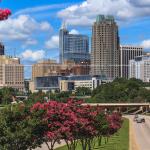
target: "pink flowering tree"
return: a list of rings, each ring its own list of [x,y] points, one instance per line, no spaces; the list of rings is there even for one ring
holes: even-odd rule
[[[11,14],[11,11],[8,9],[0,9],[0,21],[8,19],[8,18]],[[1,3],[1,0],[0,1]]]
[[[109,125],[109,135],[113,135],[115,133],[121,128],[122,122],[122,118],[120,114],[116,113],[112,113],[112,114],[107,116],[107,118]]]
[[[83,150],[90,149],[91,149],[94,137],[96,136],[97,132],[96,128],[95,127],[95,118],[97,114],[97,113],[96,109],[94,109],[90,106],[86,105],[88,106],[79,105],[77,101],[76,105],[74,105],[74,112],[75,112],[77,117],[75,138],[78,139],[78,140],[81,144]]]
[[[66,141],[69,150],[70,148],[70,142],[72,145],[73,137],[71,130],[73,130],[74,124],[74,123],[76,119],[75,113],[64,103],[60,103],[55,101],[49,101],[51,102],[42,103],[38,103],[34,104],[32,108],[31,107],[31,112],[37,113],[44,110],[44,115],[42,114],[43,121],[46,122],[47,126],[45,131],[43,139],[47,146],[49,150],[53,150],[54,148],[55,142],[60,143],[60,139],[61,141],[62,139]]]
[[[49,150],[53,150],[54,148],[55,143],[60,143],[62,139],[63,140],[65,141],[67,146],[68,150],[76,150],[78,142],[82,145],[82,150],[91,149],[94,147],[94,140],[97,139],[99,140],[99,143],[101,143],[101,138],[104,137],[108,137],[112,135],[117,132],[120,128],[122,123],[121,116],[116,113],[110,114],[112,115],[107,115],[98,107],[92,107],[87,105],[83,105],[83,101],[75,101],[71,99],[70,99],[65,103],[61,103],[56,101],[52,101],[43,103],[39,103],[39,102],[33,105],[31,109],[31,114],[36,114],[39,119],[43,121],[44,127],[44,129],[42,124],[43,133],[42,131],[43,134],[41,138],[43,142],[45,142]]]

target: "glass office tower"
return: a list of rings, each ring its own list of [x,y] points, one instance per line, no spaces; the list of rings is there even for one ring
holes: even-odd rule
[[[83,62],[81,61],[86,61],[90,59],[89,50],[89,40],[88,36],[79,34],[70,34],[68,30],[66,29],[65,25],[63,25],[60,30],[59,35],[59,44],[60,54],[59,59],[60,63],[63,63],[65,61],[74,61],[76,63]]]

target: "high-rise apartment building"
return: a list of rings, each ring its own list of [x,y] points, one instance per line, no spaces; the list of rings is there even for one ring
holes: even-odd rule
[[[136,59],[130,60],[129,65],[129,78],[133,78],[140,79],[144,82],[150,82],[150,55],[146,55],[148,56],[141,56],[134,58]]]
[[[112,79],[113,79],[120,76],[120,52],[119,48],[120,48],[118,31],[118,27],[113,16],[110,16],[98,15],[96,19],[96,23],[95,21],[92,28],[92,35],[91,62],[91,74],[94,75],[105,75],[107,78]]]
[[[144,55],[143,54],[143,48],[139,46],[133,46],[129,45],[131,46],[127,45],[122,45],[120,46],[121,60],[121,77],[128,78],[129,74],[129,70],[128,72],[129,66],[129,60],[131,60],[137,57],[138,56]]]
[[[70,34],[68,30],[66,29],[65,25],[63,25],[60,30],[59,35],[59,45],[60,53],[59,60],[61,64],[65,61],[68,60],[66,61],[70,60],[68,61],[74,61],[75,63],[79,63],[79,62],[88,60],[90,59],[89,50],[89,39],[86,35],[76,34]]]
[[[21,63],[20,65],[20,59],[18,58],[14,58],[3,55],[0,55],[0,88],[7,87],[11,87],[20,91],[24,91],[24,67]]]
[[[4,55],[5,54],[4,51],[4,46],[1,42],[0,45],[0,55]]]

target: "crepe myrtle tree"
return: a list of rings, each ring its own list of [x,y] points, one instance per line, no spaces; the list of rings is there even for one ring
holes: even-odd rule
[[[65,103],[56,101],[52,101],[41,103],[38,102],[31,107],[31,113],[34,114],[40,114],[38,117],[39,117],[46,123],[46,128],[42,128],[44,129],[44,133],[42,138],[49,150],[54,150],[54,147],[56,143],[60,143],[62,139],[66,142],[67,148],[69,150],[75,150],[77,149],[77,145],[79,142],[83,150],[87,150],[87,149],[91,150],[94,147],[95,143],[95,138],[98,138],[99,142],[99,146],[101,143],[101,138],[104,137],[109,137],[114,134],[120,129],[122,121],[120,115],[116,113],[111,114],[107,115],[103,113],[102,109],[97,106],[98,107],[92,107],[88,105],[83,105],[82,106],[83,102],[82,100],[77,101],[72,99],[70,99]],[[40,116],[42,111],[43,112],[44,112],[41,117]]]
[[[2,21],[8,19],[8,18],[11,14],[11,10],[9,9],[0,9],[0,21]],[[1,3],[1,0],[0,1]]]

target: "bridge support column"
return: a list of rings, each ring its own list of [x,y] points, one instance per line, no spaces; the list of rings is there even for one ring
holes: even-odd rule
[[[119,113],[121,113],[121,107],[119,107],[118,110]]]
[[[105,108],[104,113],[107,114],[107,108]]]

